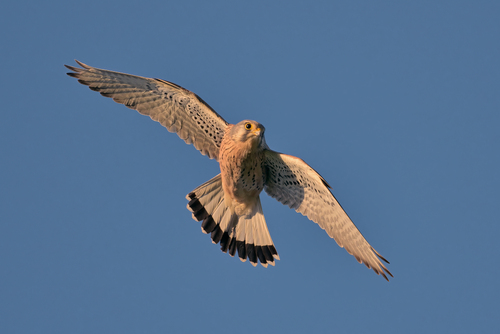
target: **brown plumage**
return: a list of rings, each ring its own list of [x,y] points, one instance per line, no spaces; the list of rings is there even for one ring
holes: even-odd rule
[[[175,84],[163,80],[147,78],[94,68],[77,61],[81,68],[66,65],[72,72],[67,74],[101,94],[140,112],[165,126],[171,132],[176,132],[187,144],[193,144],[201,153],[219,161],[221,173],[198,187],[187,195],[188,207],[196,221],[201,221],[202,232],[211,234],[212,243],[220,243],[222,251],[234,256],[237,252],[242,261],[249,260],[254,266],[259,262],[264,266],[273,265],[279,257],[266,225],[259,196],[262,191],[306,216],[317,224],[360,262],[388,280],[387,275],[393,276],[381,261],[388,263],[365,239],[329,190],[330,186],[319,174],[301,159],[270,150],[264,139],[265,128],[256,121],[246,120],[234,125],[229,124],[199,97],[195,94]]]

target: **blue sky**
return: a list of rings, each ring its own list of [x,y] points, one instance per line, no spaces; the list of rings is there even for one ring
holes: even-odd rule
[[[0,126],[0,332],[5,333],[196,333],[200,332],[279,333],[497,333],[500,329],[499,257],[500,119],[500,4],[496,1],[308,1],[178,1],[19,1],[3,4],[0,16],[2,122]],[[200,229],[187,210],[185,194],[218,173],[218,165],[150,119],[99,95],[66,76],[65,64],[74,64],[73,58],[101,68],[169,80],[197,93],[230,123],[253,118],[266,126],[266,141],[272,149],[303,158],[332,185],[334,194],[370,243],[392,263],[388,267],[395,277],[389,283],[355,261],[315,224],[264,194],[261,198],[266,219],[281,259],[273,268],[254,267],[222,253]]]

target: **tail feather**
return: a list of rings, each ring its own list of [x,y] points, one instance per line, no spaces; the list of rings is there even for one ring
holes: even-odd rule
[[[222,251],[233,257],[238,251],[238,256],[243,263],[248,259],[254,267],[259,262],[266,268],[268,264],[275,265],[275,260],[280,260],[275,248],[267,227],[259,198],[256,200],[251,214],[247,216],[239,216],[225,204],[220,174],[201,185],[186,196],[189,201],[187,207],[192,213],[193,219],[197,221],[202,221],[201,228],[204,233],[210,233],[212,241],[214,244],[220,243]]]

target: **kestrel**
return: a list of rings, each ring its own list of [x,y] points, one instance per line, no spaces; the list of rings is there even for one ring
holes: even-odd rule
[[[187,144],[191,144],[204,155],[219,162],[221,173],[195,189],[187,195],[188,205],[194,219],[202,222],[201,228],[204,233],[210,233],[213,244],[220,243],[221,250],[233,256],[237,253],[241,261],[249,260],[255,267],[259,261],[265,268],[269,264],[274,266],[279,257],[267,227],[259,196],[262,191],[317,223],[332,238],[359,262],[364,264],[388,280],[386,274],[393,276],[382,262],[389,263],[364,238],[330,191],[330,186],[321,175],[299,158],[273,151],[266,144],[264,136],[265,128],[260,123],[250,120],[244,120],[236,124],[229,124],[196,94],[173,83],[159,79],[148,78],[95,68],[77,61],[81,68],[64,65],[73,72],[67,74],[100,94],[139,112],[166,127],[168,131],[177,133]]]

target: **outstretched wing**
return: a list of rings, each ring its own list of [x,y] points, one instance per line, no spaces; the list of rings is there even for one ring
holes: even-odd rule
[[[386,274],[393,276],[381,261],[388,262],[368,243],[329,190],[330,186],[318,173],[302,160],[296,157],[275,152],[270,150],[266,150],[264,163],[268,173],[264,190],[272,197],[307,217],[316,223],[327,232],[329,236],[335,239],[339,246],[343,247],[361,263],[374,270],[377,274],[381,274],[388,281]]]
[[[82,68],[64,65],[73,72],[67,75],[77,78],[79,82],[100,93],[104,96],[113,98],[113,100],[150,117],[164,126],[171,132],[177,133],[186,143],[194,145],[201,153],[217,160],[221,142],[228,123],[197,95],[173,83],[159,79],[153,79],[95,68],[76,61]]]

